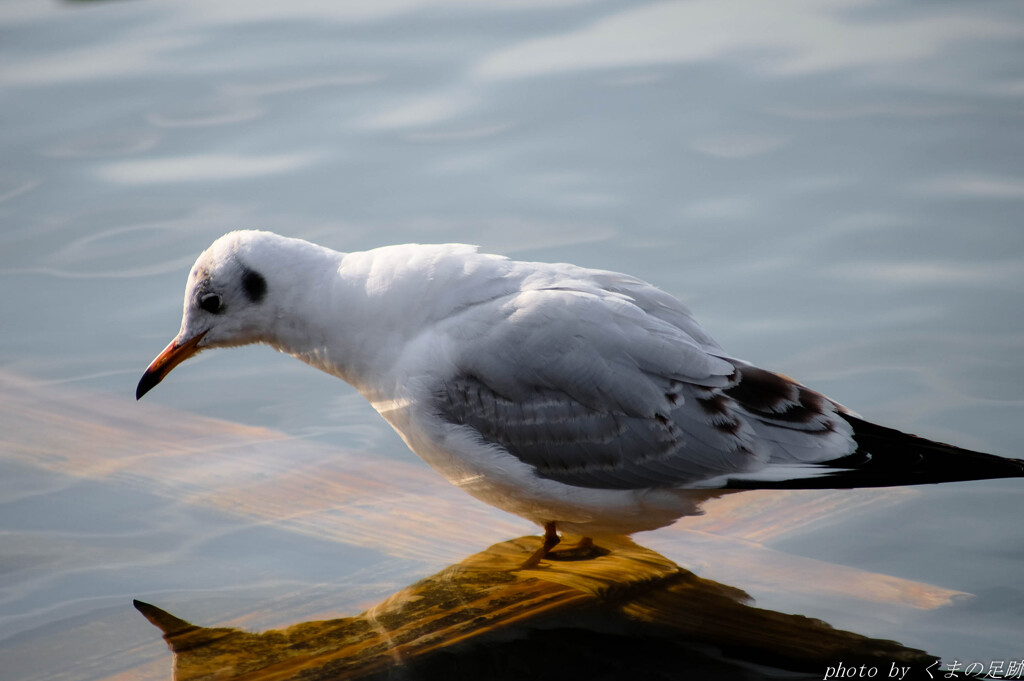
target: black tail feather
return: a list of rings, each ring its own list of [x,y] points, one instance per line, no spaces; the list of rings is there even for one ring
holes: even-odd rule
[[[730,480],[729,488],[819,489],[840,489],[866,487],[884,487],[1001,478],[1024,477],[1024,460],[1007,458],[977,452],[930,440],[871,423],[845,413],[842,417],[851,424],[858,447],[854,453],[842,458],[820,463],[823,467],[838,469],[827,473],[797,479],[774,481]]]

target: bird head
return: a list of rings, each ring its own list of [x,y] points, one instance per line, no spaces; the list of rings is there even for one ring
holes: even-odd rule
[[[179,333],[151,363],[139,382],[136,393],[137,400],[154,387],[177,365],[203,349],[243,345],[264,340],[265,327],[270,316],[267,311],[268,283],[255,262],[253,245],[263,232],[231,232],[220,238],[201,254],[189,274],[186,286],[182,324]]]

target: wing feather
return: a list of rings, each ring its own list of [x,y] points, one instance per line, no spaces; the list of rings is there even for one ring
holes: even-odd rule
[[[475,430],[482,441],[499,446],[532,467],[539,476],[576,486],[612,489],[686,487],[722,476],[757,471],[774,462],[805,462],[846,456],[854,445],[832,402],[790,380],[731,358],[702,330],[682,303],[649,285],[629,277],[572,268],[570,274],[590,273],[521,292],[476,311],[471,327],[484,330],[472,343],[461,343],[454,373],[441,382],[433,395],[435,411],[448,422]]]
[[[511,294],[465,311],[449,334],[459,339],[450,370],[431,384],[434,413],[450,425],[471,430],[481,441],[500,447],[530,467],[541,477],[574,486],[604,489],[680,488],[823,487],[893,484],[892,463],[875,463],[878,452],[887,461],[900,461],[898,447],[928,452],[936,468],[946,460],[927,447],[953,449],[900,434],[896,437],[856,418],[847,409],[790,379],[730,357],[702,330],[683,303],[641,281],[623,275],[555,265],[557,272],[537,270],[533,281]],[[944,470],[937,473],[905,475],[906,481],[960,480]],[[1002,475],[1019,475],[1020,462],[996,462]]]

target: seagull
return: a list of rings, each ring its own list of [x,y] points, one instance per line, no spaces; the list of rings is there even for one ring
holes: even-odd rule
[[[1024,476],[1024,461],[965,450],[870,423],[836,402],[794,381],[731,356],[699,325],[683,302],[642,280],[625,274],[564,264],[515,261],[462,244],[389,246],[348,254],[270,232],[244,230],[223,235],[198,257],[187,278],[181,330],[144,372],[135,395],[140,399],[180,363],[204,349],[263,343],[347,382],[364,396],[415,453],[454,484],[480,500],[544,527],[543,543],[523,567],[536,566],[561,541],[558,532],[580,535],[587,546],[596,537],[655,529],[700,512],[703,501],[747,489],[830,489],[891,486]]]

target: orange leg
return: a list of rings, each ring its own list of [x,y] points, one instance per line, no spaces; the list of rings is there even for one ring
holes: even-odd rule
[[[561,541],[556,531],[556,522],[552,521],[545,524],[544,528],[545,532],[541,547],[536,551],[521,565],[520,569],[531,568],[537,566],[541,560],[545,558],[552,549]]]

